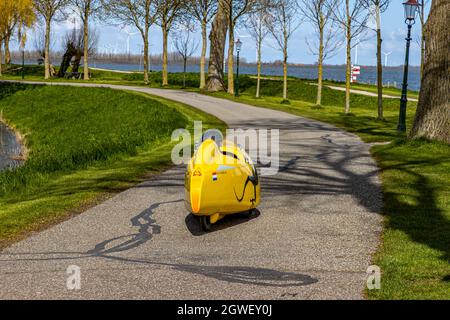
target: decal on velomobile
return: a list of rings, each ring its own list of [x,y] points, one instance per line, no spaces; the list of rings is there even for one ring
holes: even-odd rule
[[[185,201],[187,209],[193,214],[199,218],[203,230],[208,231],[211,225],[226,215],[245,212],[249,215],[253,214],[260,202],[260,183],[257,171],[252,161],[245,151],[232,142],[226,141],[217,141],[213,138],[206,138],[201,144],[188,164],[185,179]]]

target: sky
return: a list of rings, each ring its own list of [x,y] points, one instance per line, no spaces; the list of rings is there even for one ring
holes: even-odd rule
[[[403,0],[391,0],[390,7],[381,15],[382,33],[382,51],[388,54],[388,66],[395,66],[403,64],[405,56],[405,38],[407,29],[404,19],[404,10],[402,4]],[[127,35],[125,30],[131,34],[129,41],[129,49],[131,53],[139,53],[142,49],[142,40],[136,29],[129,25],[124,29],[96,21],[93,25],[99,36],[98,52],[127,53]],[[289,63],[314,64],[317,57],[311,54],[306,43],[305,38],[315,38],[313,28],[305,21],[293,35],[289,43]],[[352,52],[352,63],[362,65],[376,65],[376,35],[374,31],[369,31],[365,40],[360,43],[357,48],[357,62],[356,60],[356,48]],[[239,37],[243,43],[241,54],[248,62],[256,61],[256,46],[246,30],[242,27],[237,30],[236,38]],[[61,50],[61,39],[67,30],[74,29],[74,19],[70,18],[61,22],[54,22],[52,26],[54,39],[53,50]],[[262,60],[268,62],[282,59],[282,53],[277,50],[273,39],[267,37],[263,45]],[[420,65],[420,51],[416,41],[420,34],[420,24],[418,20],[412,29],[412,38],[410,56],[410,65]],[[151,54],[160,54],[162,50],[162,34],[159,27],[155,25],[150,28],[150,48]],[[342,47],[337,54],[325,62],[329,64],[345,64],[345,47]],[[27,49],[33,50],[35,31],[29,30]],[[194,35],[195,41],[201,42],[200,33],[198,29]],[[199,55],[201,46],[199,45],[195,55]],[[381,59],[385,64],[385,54]],[[13,49],[18,45],[12,44]],[[76,22],[79,28],[80,23]]]

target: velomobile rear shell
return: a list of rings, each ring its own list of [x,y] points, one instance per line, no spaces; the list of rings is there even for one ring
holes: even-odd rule
[[[188,166],[185,179],[185,199],[187,208],[195,215],[216,215],[216,220],[227,214],[242,212],[255,208],[260,203],[260,185],[256,170],[251,160],[245,152],[235,145],[227,141],[219,147],[213,140],[207,139],[200,145]]]

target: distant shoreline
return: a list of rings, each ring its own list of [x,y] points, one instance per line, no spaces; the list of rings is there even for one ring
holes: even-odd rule
[[[131,63],[105,63],[91,58],[89,65],[90,68],[104,71],[126,73],[136,73],[143,72],[143,68],[142,63],[135,64]],[[403,77],[403,67],[383,67],[383,86],[390,87],[401,88]],[[314,80],[317,79],[317,65],[288,65],[288,76],[297,78]],[[323,79],[327,80],[341,82],[345,81],[345,65],[325,65],[323,71]],[[358,77],[357,82],[363,84],[376,85],[377,79],[377,68],[373,66],[361,66],[361,73]],[[409,78],[408,89],[415,91],[420,91],[420,68],[412,66],[409,70]],[[267,64],[263,64],[261,73],[267,76],[283,76],[283,69],[281,65]],[[248,64],[245,63],[240,65],[240,74],[257,75],[257,70],[256,65]],[[178,63],[173,62],[168,64],[168,71],[171,73],[178,73],[183,72],[183,66]],[[195,63],[191,63],[187,65],[187,72],[194,73],[199,73],[199,65]],[[162,65],[150,60],[150,71],[157,72],[162,70]],[[36,65],[36,62],[32,60],[27,60],[25,64],[32,65]],[[53,60],[53,65],[58,66],[57,60]],[[19,60],[14,60],[14,62],[20,64]]]

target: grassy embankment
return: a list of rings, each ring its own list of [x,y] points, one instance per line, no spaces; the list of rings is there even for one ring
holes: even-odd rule
[[[171,132],[177,128],[190,128],[193,120],[202,120],[206,127],[224,128],[224,124],[215,118],[185,105],[145,95],[98,88],[80,88],[0,84],[0,107],[6,120],[25,136],[26,144],[30,151],[28,159],[22,167],[9,171],[0,172],[0,247],[26,236],[29,232],[41,229],[53,223],[61,221],[112,195],[141,181],[143,177],[151,173],[157,172],[171,164],[170,154],[173,144],[170,140]]]
[[[311,80],[291,79],[289,83],[289,94],[290,104],[281,104],[282,83],[265,79],[262,84],[262,98],[254,99],[255,80],[243,75],[240,79],[241,95],[238,99],[223,93],[214,94],[215,96],[255,105],[284,111],[330,123],[358,135],[367,142],[395,141],[391,144],[374,146],[372,151],[381,169],[381,177],[383,185],[385,225],[382,244],[373,262],[381,267],[383,273],[381,290],[369,291],[368,296],[374,299],[407,299],[450,298],[450,183],[450,146],[444,144],[422,140],[414,141],[407,141],[404,134],[397,133],[396,128],[399,103],[398,99],[384,99],[385,121],[377,120],[376,98],[352,94],[351,114],[347,115],[343,114],[344,93],[324,88],[322,106],[314,106],[316,88],[310,85]],[[110,72],[94,71],[94,82],[107,82],[142,85],[140,74],[118,74]],[[411,126],[417,103],[410,101],[408,105],[407,126]],[[198,86],[198,75],[189,73],[188,90],[195,90]],[[173,87],[180,87],[182,78],[180,74],[170,74],[169,81]],[[352,85],[352,88],[375,92],[376,87],[367,85]],[[160,86],[160,73],[151,74],[152,86]],[[399,95],[399,90],[391,88],[385,91],[386,94]],[[410,97],[417,97],[417,93],[409,92]],[[335,82],[325,82],[334,85],[343,85]],[[42,76],[34,76],[41,80]]]

